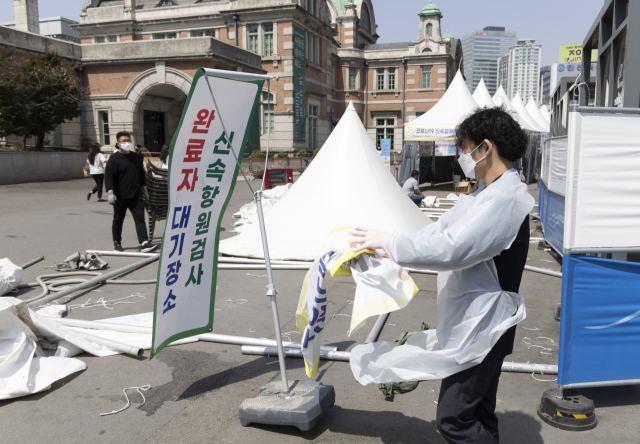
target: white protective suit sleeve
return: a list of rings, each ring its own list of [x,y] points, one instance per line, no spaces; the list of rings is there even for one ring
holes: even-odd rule
[[[385,237],[385,246],[389,255],[399,264],[404,267],[421,268],[427,267],[436,271],[451,271],[465,269],[496,256],[509,247],[514,240],[522,223],[534,206],[535,200],[528,193],[526,185],[517,186],[511,192],[505,193],[503,188],[512,182],[505,176],[504,182],[490,186],[471,196],[461,196],[457,205],[466,204],[470,206],[464,218],[449,226],[447,214],[454,212],[455,208],[444,214],[437,223],[429,225],[417,233],[409,235],[398,233]],[[515,169],[504,174],[515,174]],[[463,202],[471,198],[472,202]]]

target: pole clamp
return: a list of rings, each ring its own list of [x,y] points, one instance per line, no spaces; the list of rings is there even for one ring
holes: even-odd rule
[[[267,292],[266,296],[276,296],[278,292],[273,284],[268,284],[266,287],[268,291]]]

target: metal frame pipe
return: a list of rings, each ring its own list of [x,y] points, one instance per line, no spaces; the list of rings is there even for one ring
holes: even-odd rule
[[[124,252],[110,251],[98,250],[94,250],[88,249],[85,253],[97,253],[103,256],[110,256],[133,257],[146,257],[144,258],[160,256],[156,253],[146,253]]]
[[[539,373],[552,375],[557,373],[557,366],[538,364],[512,363],[503,363],[502,371],[512,372],[533,373]],[[247,355],[256,355],[271,356],[277,354],[277,349],[273,347],[242,346],[241,353]],[[344,351],[330,351],[320,350],[320,359],[326,360],[341,361],[349,362],[350,357],[350,352]],[[288,357],[299,358],[303,357],[301,349],[285,348],[283,353]]]
[[[278,349],[274,347],[242,346],[241,353],[247,355],[255,355],[274,356],[278,355]],[[327,360],[344,361],[349,362],[350,352],[328,351],[321,349],[320,352],[320,359]],[[303,358],[302,350],[297,348],[284,348],[282,353],[287,357]]]
[[[41,256],[28,262],[20,266],[23,270],[43,260],[44,260],[45,256]]]
[[[117,341],[92,335],[87,333],[76,330],[74,330],[74,333],[92,342],[106,347],[110,349],[118,352],[135,356],[142,356],[144,351],[143,349],[136,346],[134,346]]]
[[[601,381],[593,382],[575,383],[560,385],[557,386],[557,392],[556,396],[559,400],[563,398],[563,390],[566,389],[594,388],[601,387],[622,386],[629,385],[636,385],[640,384],[640,379],[631,379],[627,380],[623,380]]]
[[[561,272],[557,272],[550,270],[548,270],[541,268],[525,265],[525,270],[535,272],[552,276],[562,278],[562,274]]]
[[[27,304],[30,307],[37,305],[44,304],[48,302],[56,300],[62,297],[80,290],[91,287],[97,284],[117,276],[149,264],[159,259],[158,255],[147,258],[143,260],[116,270],[110,272],[78,284],[53,294],[48,295],[40,299],[35,300]]]
[[[370,333],[365,341],[366,344],[376,342],[388,318],[390,313],[384,313],[379,316]]]

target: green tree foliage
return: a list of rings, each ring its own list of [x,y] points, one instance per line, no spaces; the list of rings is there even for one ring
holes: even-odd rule
[[[277,159],[285,159],[289,156],[283,152],[279,152],[275,157]]]
[[[0,57],[0,136],[16,135],[22,137],[24,147],[28,138],[36,137],[36,150],[43,150],[46,133],[52,131],[61,123],[80,116],[80,90],[69,75],[70,66],[63,64],[62,57],[54,53],[45,53],[39,57],[22,58],[11,53]]]
[[[255,159],[259,159],[267,157],[266,156],[262,151],[258,150],[254,150],[251,154],[251,158]]]
[[[307,155],[307,151],[305,149],[301,149],[296,153],[296,157],[306,157]]]

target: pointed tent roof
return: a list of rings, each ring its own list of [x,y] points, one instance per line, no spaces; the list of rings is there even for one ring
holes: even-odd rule
[[[342,226],[367,227],[383,230],[395,230],[405,233],[415,233],[431,222],[402,190],[382,160],[354,108],[351,103],[317,156],[292,187],[264,217],[271,260],[315,260],[331,230]],[[239,235],[220,242],[219,252],[227,255],[256,258],[263,258],[263,252],[259,224],[253,224]]]
[[[550,125],[542,115],[533,98],[531,97],[526,105],[526,109],[530,115],[541,127],[545,129],[545,133],[550,131]]]
[[[503,106],[519,123],[522,128],[526,131],[534,132],[538,132],[537,125],[535,127],[530,125],[523,119],[522,119],[513,106],[502,86],[500,86],[495,94],[492,99],[496,106]]]
[[[492,99],[490,95],[482,77],[472,97],[478,105],[480,107],[488,107],[490,108],[496,106]]]
[[[540,106],[539,110],[541,114],[549,124],[550,122],[550,115],[546,105],[545,106],[544,104]]]
[[[514,108],[521,118],[527,122],[531,126],[535,128],[537,132],[549,132],[545,128],[540,125],[531,117],[526,109],[524,104],[518,91],[514,96],[511,102]]]
[[[406,127],[418,127],[422,126],[437,127],[445,127],[454,128],[468,115],[475,111],[478,106],[469,91],[462,75],[459,70],[443,96],[431,109],[421,116],[410,122],[405,124]]]

